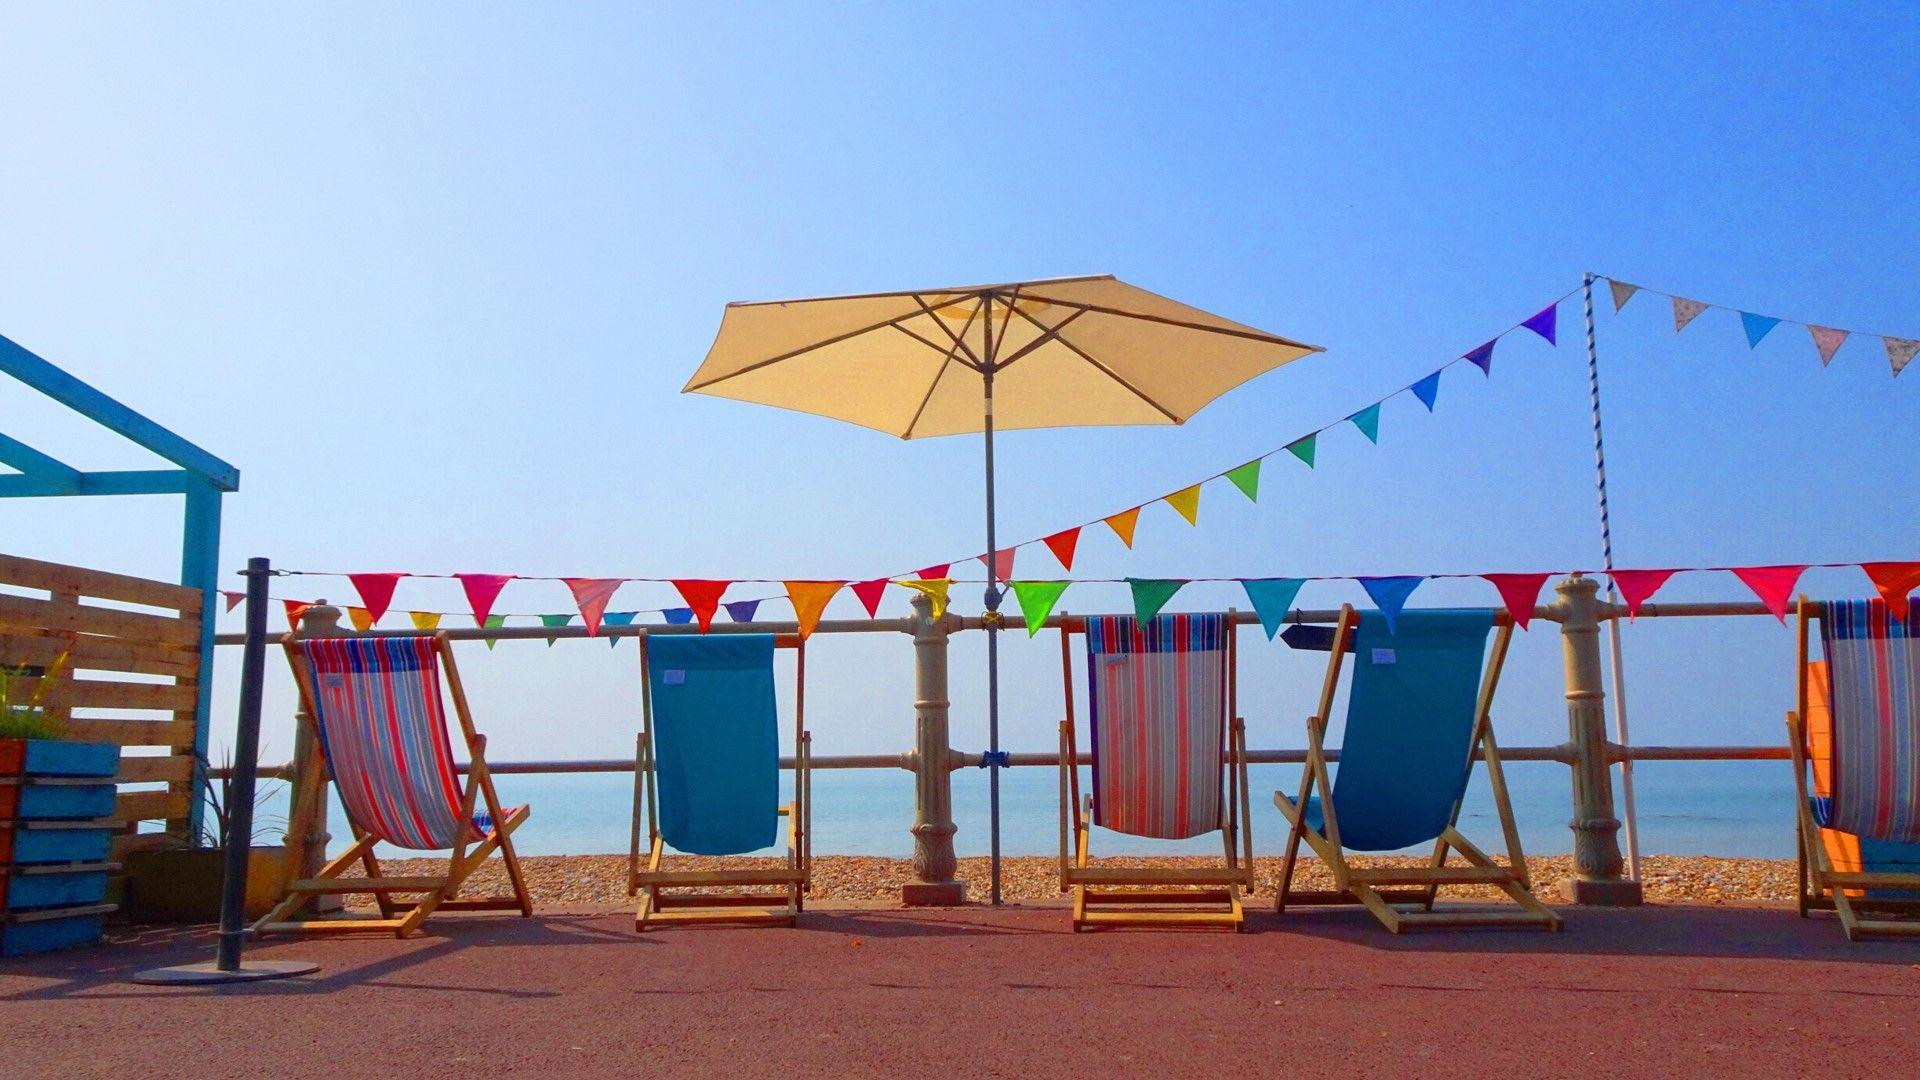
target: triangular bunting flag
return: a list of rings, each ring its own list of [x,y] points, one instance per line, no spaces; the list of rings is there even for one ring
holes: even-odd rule
[[[942,617],[946,610],[951,580],[944,577],[931,579],[907,579],[896,581],[895,584],[922,594],[928,597],[931,603],[931,617],[936,620]]]
[[[694,579],[675,579],[672,583],[694,613],[703,633],[708,631],[723,594],[733,582],[722,580]]]
[[[614,593],[625,582],[621,579],[562,578],[573,595],[590,635],[598,636],[601,618]]]
[[[1675,296],[1671,298],[1676,333],[1682,331],[1710,306],[1695,300]]]
[[[1616,570],[1609,573],[1626,604],[1630,621],[1635,618],[1641,605],[1657,591],[1678,570],[1670,569],[1649,570]]]
[[[1897,377],[1920,351],[1920,340],[1884,337],[1883,341],[1893,373]]]
[[[801,580],[791,580],[784,583],[799,625],[799,634],[803,640],[813,632],[830,600],[844,585],[845,581]]]
[[[1164,497],[1164,501],[1173,508],[1191,525],[1197,525],[1197,514],[1200,495],[1200,485],[1194,485]]]
[[[613,612],[609,611],[604,614],[603,624],[609,626],[629,626],[635,622],[639,613],[634,611]],[[621,638],[609,636],[609,648],[616,648]]]
[[[1895,618],[1905,621],[1909,608],[1909,596],[1916,588],[1920,588],[1920,562],[1874,562],[1860,564]]]
[[[1536,607],[1539,594],[1545,582],[1552,575],[1548,573],[1492,573],[1479,575],[1495,586],[1501,597],[1503,605],[1512,617],[1515,624],[1523,630],[1527,629]]]
[[[347,575],[357,591],[375,623],[384,615],[389,606],[398,581],[403,575],[399,573],[363,573]]]
[[[292,600],[282,600],[290,628],[297,632],[299,628],[299,622],[301,617],[309,608],[313,607],[314,603]]]
[[[866,610],[870,618],[877,617],[877,610],[889,581],[884,577],[851,584],[850,589]]]
[[[1015,581],[1009,583],[1018,601],[1030,638],[1039,632],[1060,597],[1072,582],[1066,581]]]
[[[505,619],[504,615],[487,614],[481,625],[486,628],[496,628],[504,625]],[[491,651],[498,645],[498,639],[489,637],[485,641],[486,647]]]
[[[738,623],[748,623],[754,620],[761,600],[757,599],[728,602],[723,605],[732,621]]]
[[[1434,371],[1414,384],[1410,388],[1416,397],[1423,403],[1430,413],[1434,410],[1441,375],[1441,371]]]
[[[1127,582],[1131,590],[1137,623],[1149,622],[1172,597],[1186,584],[1186,580],[1164,579],[1145,579],[1127,578]]]
[[[1357,579],[1380,610],[1390,634],[1394,633],[1396,621],[1408,598],[1425,579],[1419,576],[1396,576],[1374,577],[1361,576]]]
[[[695,614],[692,608],[686,607],[676,607],[663,609],[661,613],[664,621],[670,625],[691,625],[695,619]]]
[[[1834,355],[1848,337],[1848,331],[1819,326],[1810,326],[1809,330],[1823,365],[1829,365]]]
[[[247,598],[245,592],[222,591],[222,595],[225,601],[225,611],[230,613],[242,602]]]
[[[370,611],[362,607],[348,606],[347,611],[350,622],[356,631],[364,633],[372,629],[375,621]]]
[[[950,577],[950,564],[937,564],[923,568],[916,572],[915,576],[921,579],[930,580]]]
[[[411,611],[409,614],[411,622],[415,629],[425,632],[431,632],[437,629],[442,619],[442,613],[433,612]]]
[[[1303,579],[1283,578],[1244,579],[1241,583],[1270,641],[1277,633],[1303,584]]]
[[[1251,501],[1257,502],[1259,477],[1262,463],[1261,459],[1256,459],[1227,472],[1225,476]]]
[[[1490,370],[1496,339],[1485,343],[1468,353],[1463,357],[1481,369],[1484,376],[1490,376]]]
[[[567,626],[574,616],[569,614],[543,614],[538,617],[543,625],[550,628],[554,628]],[[549,636],[546,641],[548,647],[552,647],[556,643],[557,638]]]
[[[1140,508],[1136,507],[1107,517],[1104,521],[1127,548],[1131,548]]]
[[[1608,278],[1609,287],[1617,314],[1638,290],[1639,286]]]
[[[991,564],[988,560],[988,556],[984,554],[976,557],[981,562],[983,566],[988,568],[994,578],[999,581],[1009,581],[1013,570],[1016,550],[1015,546],[1000,550]]]
[[[492,605],[507,582],[512,579],[510,575],[471,573],[462,573],[454,575],[461,583],[469,602],[476,626],[493,625],[487,621]]]
[[[1807,567],[1803,565],[1774,565],[1768,566],[1732,568],[1731,572],[1751,589],[1767,610],[1783,623],[1795,585]]]
[[[1308,435],[1289,444],[1285,448],[1310,468],[1314,467],[1317,438],[1317,433]]]
[[[1781,321],[1780,319],[1746,312],[1741,312],[1741,320],[1750,348],[1756,347]]]
[[[1557,346],[1557,300],[1556,302],[1527,319],[1521,325],[1537,334],[1550,344]]]
[[[1378,444],[1379,419],[1381,407],[1378,402],[1346,418],[1368,438],[1371,443]]]
[[[1078,539],[1081,527],[1074,527],[1046,537],[1043,541],[1059,562],[1064,570],[1071,570]]]

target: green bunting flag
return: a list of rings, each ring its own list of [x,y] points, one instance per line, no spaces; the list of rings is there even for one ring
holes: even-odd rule
[[[1250,501],[1257,502],[1261,460],[1255,459],[1224,474]]]
[[[1378,402],[1364,409],[1347,418],[1373,443],[1378,444],[1378,432],[1381,407]]]
[[[1013,581],[1009,584],[1019,603],[1030,637],[1038,633],[1060,597],[1072,582],[1062,580],[1048,581]]]
[[[1150,621],[1187,581],[1172,579],[1146,579],[1126,578],[1131,590],[1137,622],[1144,623]]]
[[[1287,445],[1285,449],[1292,453],[1310,468],[1314,467],[1317,433],[1305,437]]]
[[[545,627],[563,627],[569,624],[574,616],[570,614],[547,614],[538,616]],[[552,647],[557,639],[549,636],[546,640],[548,647]]]
[[[504,624],[506,616],[490,614],[484,618],[484,626],[488,628],[497,628]],[[494,649],[499,641],[494,638],[488,638],[485,643],[489,650]]]

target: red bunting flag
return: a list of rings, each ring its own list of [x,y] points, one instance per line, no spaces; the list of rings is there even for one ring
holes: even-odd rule
[[[230,613],[242,602],[246,599],[246,594],[242,592],[226,591],[222,590],[222,595],[225,600],[225,611]]]
[[[1897,620],[1906,620],[1909,608],[1909,596],[1916,588],[1920,588],[1920,562],[1872,562],[1859,564]]]
[[[398,580],[405,575],[398,573],[362,573],[347,575],[358,592],[373,621],[377,623],[389,608]]]
[[[297,633],[299,629],[299,621],[306,611],[315,605],[313,603],[294,600],[282,600],[290,628]]]
[[[676,579],[671,582],[686,601],[696,618],[702,633],[708,632],[723,595],[733,582],[726,580],[688,579]]]
[[[615,592],[623,584],[625,579],[562,578],[573,595],[590,636],[597,636],[605,610]]]
[[[1526,631],[1534,612],[1540,591],[1551,573],[1492,573],[1479,575],[1495,586],[1515,624]]]
[[[1616,570],[1609,573],[1626,604],[1630,621],[1636,616],[1641,605],[1655,593],[1672,576],[1679,571],[1672,569],[1656,569],[1652,570]]]
[[[877,617],[877,609],[890,580],[885,577],[854,583],[850,586],[851,590],[863,605],[870,618]]]
[[[1773,565],[1767,566],[1731,568],[1731,573],[1748,586],[1769,612],[1773,613],[1783,624],[1791,595],[1797,582],[1806,569],[1806,565]]]
[[[936,580],[948,577],[951,564],[936,564],[921,569],[915,573],[915,577],[922,580]]]
[[[1000,581],[1006,581],[1011,579],[1013,571],[1016,547],[1009,547],[997,552],[991,565],[988,561],[988,556],[984,554],[976,558],[983,564],[995,572],[994,576]]]
[[[1075,527],[1044,538],[1044,542],[1065,570],[1071,571],[1080,527]]]
[[[491,612],[491,606],[512,576],[508,575],[473,573],[461,573],[454,575],[461,583],[469,602],[476,626],[484,627]]]

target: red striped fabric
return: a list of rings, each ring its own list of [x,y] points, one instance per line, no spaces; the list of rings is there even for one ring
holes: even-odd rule
[[[1090,727],[1092,732],[1094,824],[1140,837],[1180,839],[1223,828],[1223,779],[1227,694],[1227,619],[1219,614],[1163,615],[1143,625],[1125,616],[1089,618],[1087,626]]]

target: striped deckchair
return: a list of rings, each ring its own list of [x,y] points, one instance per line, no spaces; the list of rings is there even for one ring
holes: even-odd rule
[[[1360,903],[1390,930],[1456,926],[1507,925],[1561,930],[1561,918],[1533,895],[1489,715],[1513,629],[1508,613],[1485,610],[1403,611],[1390,627],[1382,614],[1343,607],[1329,645],[1330,657],[1317,712],[1307,719],[1308,756],[1298,797],[1274,792],[1274,804],[1291,825],[1275,907],[1283,912],[1288,904]],[[1483,757],[1508,852],[1507,866],[1498,864],[1458,830],[1459,813],[1474,762]],[[1330,778],[1324,741],[1341,670],[1351,652],[1354,670],[1336,780]],[[1494,886],[1515,902],[1512,908],[1434,907],[1442,886]],[[1356,868],[1347,862],[1347,850],[1388,852],[1432,844],[1426,866]],[[1333,891],[1296,890],[1292,884],[1302,840],[1319,856],[1335,880]],[[1488,631],[1499,628],[1482,673]],[[1467,865],[1446,865],[1456,851]]]
[[[1065,621],[1061,644],[1067,718],[1060,725],[1061,889],[1073,893],[1072,926],[1128,924],[1188,924],[1242,927],[1241,890],[1253,887],[1250,836],[1245,830],[1247,786],[1243,724],[1236,715],[1235,641],[1230,614],[1163,615],[1143,624],[1119,615]],[[1223,835],[1224,862],[1220,867],[1164,868],[1094,866],[1090,862],[1089,839],[1094,826],[1139,837],[1178,840],[1218,831]],[[1071,636],[1085,635],[1092,790],[1081,796],[1075,726]]]
[[[1802,916],[1815,909],[1835,910],[1849,939],[1871,936],[1920,935],[1920,921],[1898,917],[1920,914],[1920,606],[1897,620],[1882,599],[1815,603],[1800,599],[1797,709],[1787,715],[1795,770],[1800,872],[1799,906]],[[1819,624],[1825,661],[1810,660],[1810,629]]]
[[[286,638],[285,646],[320,754],[338,792],[355,840],[314,877],[290,883],[287,897],[253,927],[257,933],[389,930],[405,938],[436,910],[516,910],[529,917],[533,907],[510,836],[529,817],[527,805],[503,810],[484,759],[485,738],[475,730],[447,637],[435,636]],[[383,877],[373,849],[379,842],[410,850],[451,852],[448,872],[441,876]],[[379,910],[378,918],[349,917],[297,920],[296,915],[318,895],[372,893]],[[464,899],[458,895],[465,880],[497,851],[503,856],[514,896]],[[468,778],[462,789],[451,746],[443,693],[443,674],[469,755]],[[311,792],[304,805],[324,806],[324,789]],[[396,905],[394,895],[420,895],[411,905]],[[357,863],[365,877],[344,876]]]
[[[636,916],[636,931],[663,922],[715,922],[796,925],[810,881],[810,736],[804,725],[805,646],[797,635],[718,634],[640,636],[644,727],[637,738],[635,799],[628,879],[628,895],[642,894]],[[774,669],[775,648],[792,648],[797,652],[795,718],[796,759],[795,800],[779,805],[780,770]],[[774,846],[783,816],[788,824],[785,866],[673,869],[662,866],[665,849],[701,856],[737,856]],[[643,869],[641,862],[643,812],[648,851]]]

